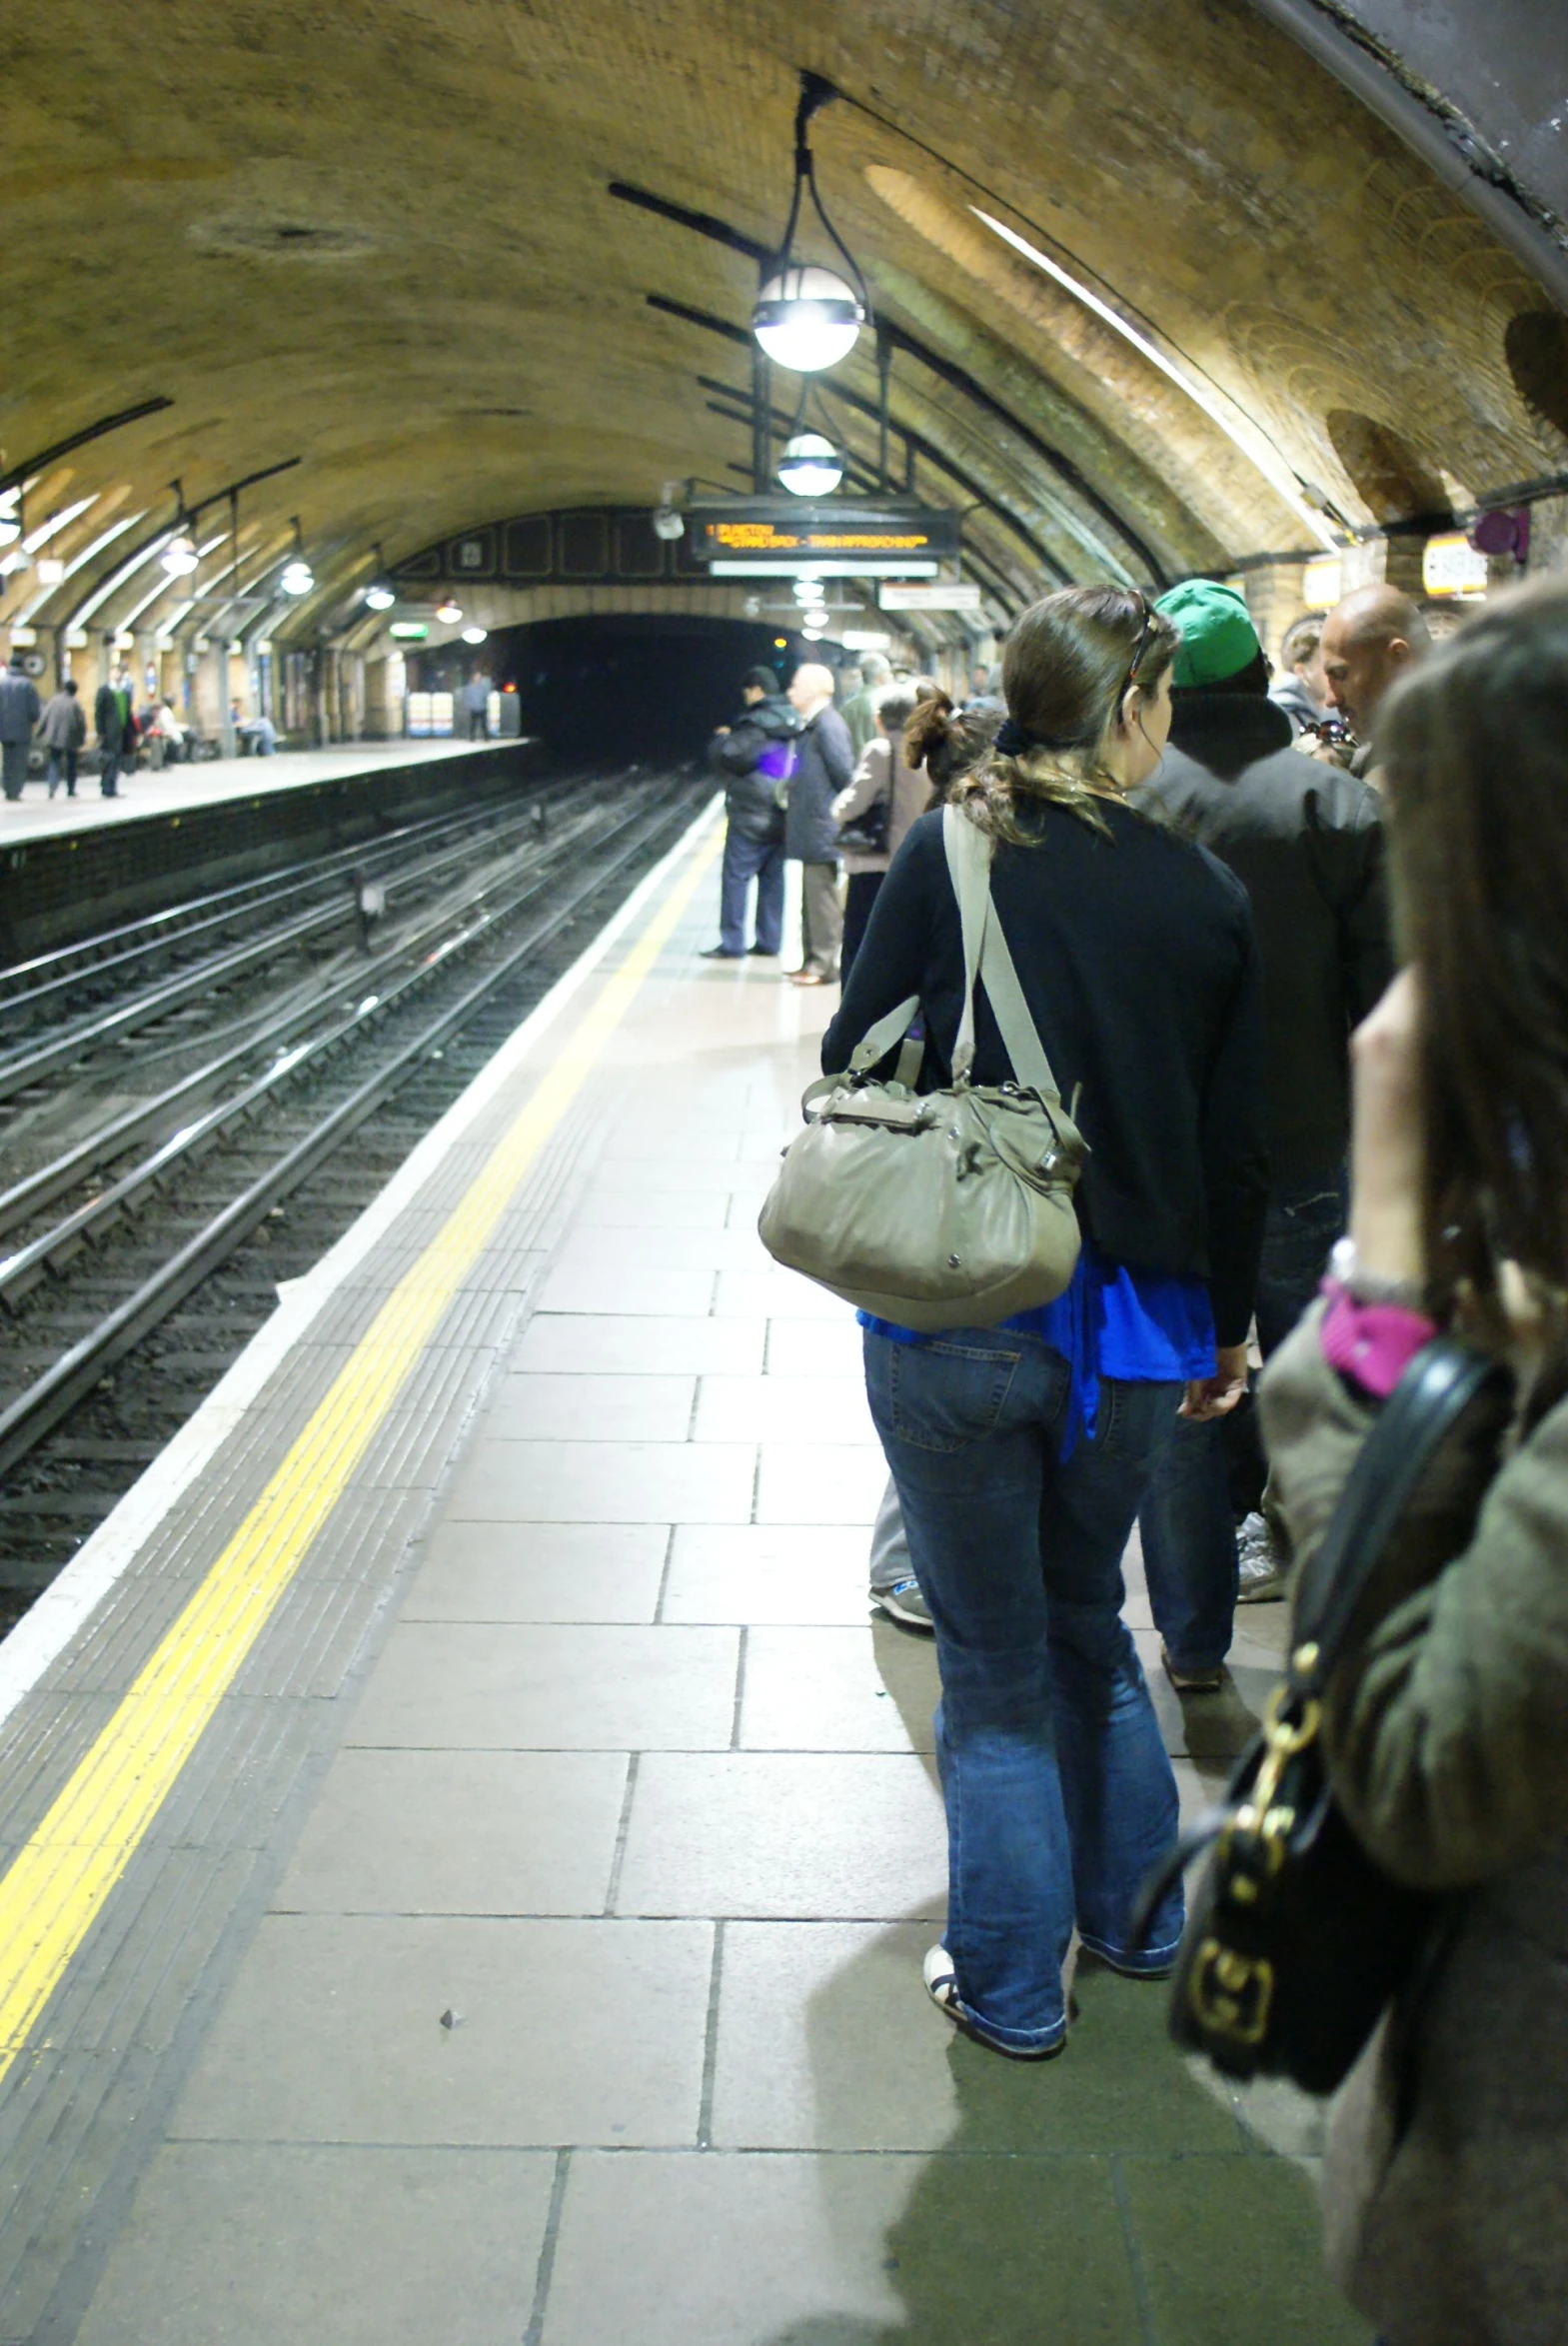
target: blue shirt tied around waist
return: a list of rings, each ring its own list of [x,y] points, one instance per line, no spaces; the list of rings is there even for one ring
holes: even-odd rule
[[[1063,1426],[1061,1456],[1071,1455],[1079,1431],[1090,1440],[1096,1429],[1099,1378],[1133,1382],[1183,1382],[1212,1376],[1216,1371],[1215,1332],[1208,1290],[1203,1281],[1136,1268],[1113,1261],[1084,1244],[1070,1286],[1054,1301],[1008,1318],[1001,1325],[1036,1337],[1066,1358],[1070,1372],[1069,1403]],[[937,1338],[861,1311],[856,1316],[863,1327],[894,1342],[920,1346]]]

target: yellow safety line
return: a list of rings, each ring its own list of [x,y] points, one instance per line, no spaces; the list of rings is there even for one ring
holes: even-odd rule
[[[139,1674],[0,1883],[0,2077],[24,2049],[40,2015],[294,1576],[460,1285],[494,1233],[524,1173],[559,1123],[632,1002],[718,851],[717,833],[699,848],[689,869],[562,1049],[442,1229],[394,1289],[246,1518]]]

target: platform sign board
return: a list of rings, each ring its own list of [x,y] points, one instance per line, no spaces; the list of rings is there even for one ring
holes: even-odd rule
[[[936,580],[914,584],[882,583],[878,595],[879,607],[885,611],[941,611],[978,613],[981,606],[981,590],[976,582]]]
[[[688,507],[686,515],[691,560],[722,576],[777,575],[815,570],[825,575],[933,577],[941,562],[956,560],[959,548],[959,516],[943,510],[841,502],[738,498],[728,503]]]
[[[1424,592],[1431,597],[1479,597],[1485,595],[1489,582],[1488,557],[1473,547],[1464,532],[1453,532],[1431,537],[1423,548],[1422,583]]]

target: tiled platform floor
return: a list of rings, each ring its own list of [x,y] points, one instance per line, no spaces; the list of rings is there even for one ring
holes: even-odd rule
[[[1181,2062],[1163,2039],[1163,1992],[1081,1966],[1069,2053],[1043,2071],[1011,2066],[956,2038],[923,1998],[917,1966],[943,1908],[943,1834],[929,1751],[934,1672],[928,1645],[865,1617],[865,1533],[883,1475],[861,1394],[851,1315],[767,1262],[753,1234],[757,1207],[811,1064],[824,1001],[783,986],[769,967],[700,965],[694,923],[628,1022],[616,1123],[547,1289],[447,1490],[442,1516],[288,1868],[155,2152],[79,2335],[96,2346],[1328,2346],[1365,2337],[1317,2272],[1313,2111],[1283,2092],[1237,2099]],[[1237,1644],[1234,1694],[1161,1709],[1190,1796],[1217,1777],[1270,1679],[1279,1610],[1255,1607]]]

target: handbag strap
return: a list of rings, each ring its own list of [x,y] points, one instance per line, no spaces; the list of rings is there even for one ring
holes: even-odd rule
[[[974,989],[977,976],[982,982],[1016,1081],[1056,1105],[1061,1097],[1020,985],[989,889],[993,842],[950,803],[943,808],[943,843],[950,877],[958,907],[964,954],[964,1003],[951,1067],[955,1085],[968,1082],[975,1046]]]
[[[1377,1562],[1436,1451],[1473,1402],[1489,1385],[1502,1394],[1512,1390],[1512,1376],[1507,1367],[1457,1338],[1440,1335],[1415,1354],[1362,1445],[1320,1546],[1302,1570],[1296,1593],[1293,1638],[1295,1652],[1315,1647],[1309,1667],[1298,1672],[1292,1660],[1290,1683],[1296,1691],[1317,1690],[1331,1671]]]

